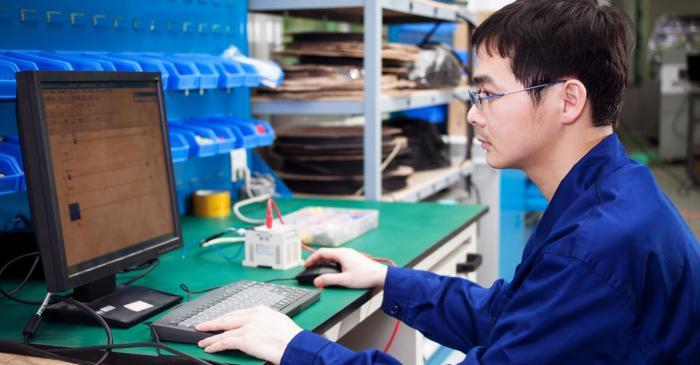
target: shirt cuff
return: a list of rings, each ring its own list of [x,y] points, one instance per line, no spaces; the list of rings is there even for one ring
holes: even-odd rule
[[[303,330],[294,337],[286,347],[281,360],[281,365],[314,364],[317,354],[321,352],[324,347],[334,343],[321,336],[307,330]]]
[[[415,273],[412,269],[389,267],[388,269],[384,287],[384,293],[382,305],[382,310],[387,314],[395,318],[402,320],[406,312],[411,296],[413,288],[415,284]]]

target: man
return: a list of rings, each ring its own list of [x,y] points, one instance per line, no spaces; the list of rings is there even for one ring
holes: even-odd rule
[[[659,190],[649,169],[629,159],[613,129],[618,118],[626,81],[630,31],[624,16],[609,7],[599,6],[595,0],[521,0],[505,7],[486,20],[472,35],[477,54],[475,79],[480,92],[471,94],[473,103],[468,117],[492,167],[523,169],[550,202],[525,250],[512,282],[497,281],[488,289],[466,280],[406,269],[384,267],[349,249],[322,249],[308,259],[306,266],[326,260],[339,261],[344,272],[316,278],[316,286],[339,285],[356,288],[384,287],[383,310],[438,342],[468,354],[463,364],[700,364],[700,245],[668,198]],[[354,352],[296,326],[290,319],[269,309],[259,308],[235,312],[197,328],[201,330],[228,330],[199,344],[209,352],[235,348],[277,364],[395,364],[396,360],[379,351]]]

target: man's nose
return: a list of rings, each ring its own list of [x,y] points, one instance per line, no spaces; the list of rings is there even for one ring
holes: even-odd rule
[[[480,112],[476,106],[476,105],[472,104],[467,115],[467,121],[468,123],[477,127],[483,128],[484,126],[484,121],[483,117]]]

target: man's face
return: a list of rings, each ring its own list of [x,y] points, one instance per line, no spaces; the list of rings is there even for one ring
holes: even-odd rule
[[[473,104],[467,116],[468,121],[475,126],[476,137],[486,151],[486,161],[492,168],[512,168],[525,169],[546,156],[548,146],[555,138],[559,128],[556,118],[554,101],[547,97],[551,87],[542,91],[542,104],[535,106],[528,92],[519,92],[483,102],[481,110]],[[475,88],[482,90],[481,96],[520,90],[525,87],[521,82],[517,81],[511,69],[510,59],[501,58],[495,55],[490,57],[482,47],[478,53],[475,68]]]

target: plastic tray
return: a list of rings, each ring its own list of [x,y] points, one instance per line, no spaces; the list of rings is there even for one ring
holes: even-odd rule
[[[70,71],[74,70],[70,63],[62,60],[54,59],[42,55],[38,52],[30,51],[4,51],[0,53],[10,57],[32,62],[36,65],[39,70],[57,70]]]
[[[113,54],[114,57],[125,59],[132,61],[137,62],[144,71],[151,72],[159,72],[161,75],[162,85],[164,90],[169,89],[170,75],[166,66],[163,61],[156,59],[143,57],[136,54],[124,53],[119,54]]]
[[[220,76],[219,72],[213,62],[209,60],[204,58],[194,57],[180,55],[176,55],[172,57],[181,60],[185,62],[193,62],[200,74],[200,89],[214,89],[218,87],[219,83]]]
[[[142,72],[143,70],[139,64],[131,60],[121,58],[112,56],[106,53],[100,52],[83,52],[82,55],[96,59],[106,61],[112,63],[117,71],[138,72]]]
[[[65,53],[53,52],[40,52],[39,55],[52,59],[64,61],[69,63],[74,70],[85,71],[112,71],[116,70],[113,65],[111,69],[105,70],[101,63],[97,60],[82,56],[78,54]]]
[[[181,162],[187,160],[189,155],[190,146],[186,139],[181,133],[170,131],[169,133],[171,150],[172,162]]]
[[[22,190],[23,173],[16,161],[14,157],[0,153],[0,174],[5,175],[0,178],[0,195],[3,195],[17,192]]]
[[[261,78],[256,69],[251,65],[243,63],[236,63],[243,69],[245,76],[244,81],[244,85],[250,87],[255,87],[261,85]],[[235,61],[230,61],[233,62]]]
[[[202,136],[207,136],[204,138],[211,138],[214,140],[217,147],[217,153],[227,153],[235,148],[237,137],[228,130],[207,125],[189,123],[189,121],[171,121],[171,125],[174,125],[178,127],[188,129]]]
[[[187,120],[187,123],[199,125],[214,130],[220,135],[227,135],[232,136],[234,141],[232,149],[245,148],[245,138],[237,126],[229,124],[224,123],[217,119],[213,118],[196,118]]]
[[[243,86],[245,82],[245,72],[242,66],[235,62],[226,59],[205,54],[181,54],[182,57],[205,61],[210,63],[217,71],[219,74],[218,88],[230,88]]]
[[[219,145],[217,142],[217,136],[211,129],[201,128],[196,128],[192,126],[188,128],[181,124],[176,122],[169,122],[169,131],[178,133],[185,138],[189,146],[189,157],[205,157],[214,155],[219,152]]]
[[[252,130],[252,133],[255,137],[254,147],[265,146],[271,145],[274,141],[275,135],[273,128],[268,122],[256,119],[236,117],[228,117],[224,119],[229,123],[236,125],[248,130]]]
[[[169,88],[177,90],[185,90],[200,89],[201,74],[196,66],[193,62],[184,60],[174,57],[158,53],[141,53],[140,56],[161,61],[164,66],[168,71],[170,78],[169,83]]]

